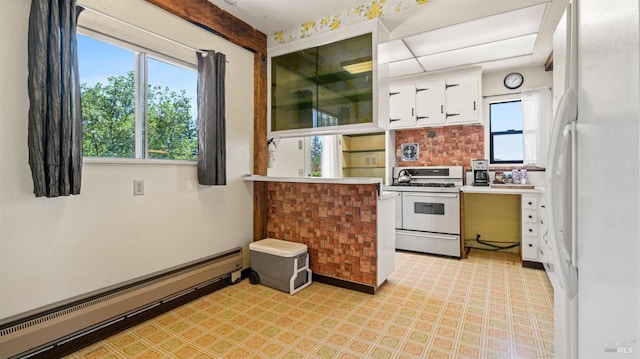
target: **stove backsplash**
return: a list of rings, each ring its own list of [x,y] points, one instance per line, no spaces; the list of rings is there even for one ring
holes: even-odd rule
[[[400,150],[403,143],[419,143],[419,156],[417,161],[402,161],[401,157],[396,158],[397,166],[438,166],[443,165],[452,166],[463,165],[466,170],[470,170],[471,159],[476,158],[485,158],[484,151],[484,128],[480,125],[459,125],[445,127],[396,130],[395,135],[396,154]]]

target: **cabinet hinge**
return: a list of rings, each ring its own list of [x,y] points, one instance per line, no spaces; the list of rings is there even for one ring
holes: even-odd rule
[[[451,87],[455,87],[461,85],[459,84],[446,84],[445,88],[447,89]]]
[[[401,92],[390,92],[389,95],[390,96],[396,95],[400,93]]]

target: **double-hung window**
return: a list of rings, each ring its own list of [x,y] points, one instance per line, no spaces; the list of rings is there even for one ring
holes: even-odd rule
[[[490,123],[490,163],[523,163],[524,150],[523,145],[523,130],[522,109],[521,100],[511,101],[490,103],[489,107]]]
[[[150,159],[198,160],[198,130],[196,97],[197,79],[196,67],[179,61],[172,62],[170,57],[149,51],[141,51],[140,47],[133,46],[128,48],[125,41],[118,41],[118,45],[106,39],[77,34],[83,122],[83,156],[95,157]]]

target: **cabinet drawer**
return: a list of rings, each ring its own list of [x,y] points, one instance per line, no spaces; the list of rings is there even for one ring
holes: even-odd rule
[[[522,221],[525,222],[537,223],[538,222],[538,218],[537,211],[529,209],[523,209],[522,212]]]
[[[533,236],[522,236],[522,260],[538,260],[538,252],[537,237]]]
[[[537,198],[533,197],[522,197],[522,209],[530,209],[534,210],[537,209]]]
[[[537,223],[529,223],[527,222],[522,224],[522,235],[525,236],[537,236]]]

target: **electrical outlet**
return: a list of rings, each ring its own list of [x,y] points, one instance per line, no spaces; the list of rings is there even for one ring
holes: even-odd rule
[[[304,174],[304,170],[302,169],[298,169],[298,176],[303,176]]]
[[[134,189],[133,194],[136,195],[144,195],[144,180],[134,180]]]

